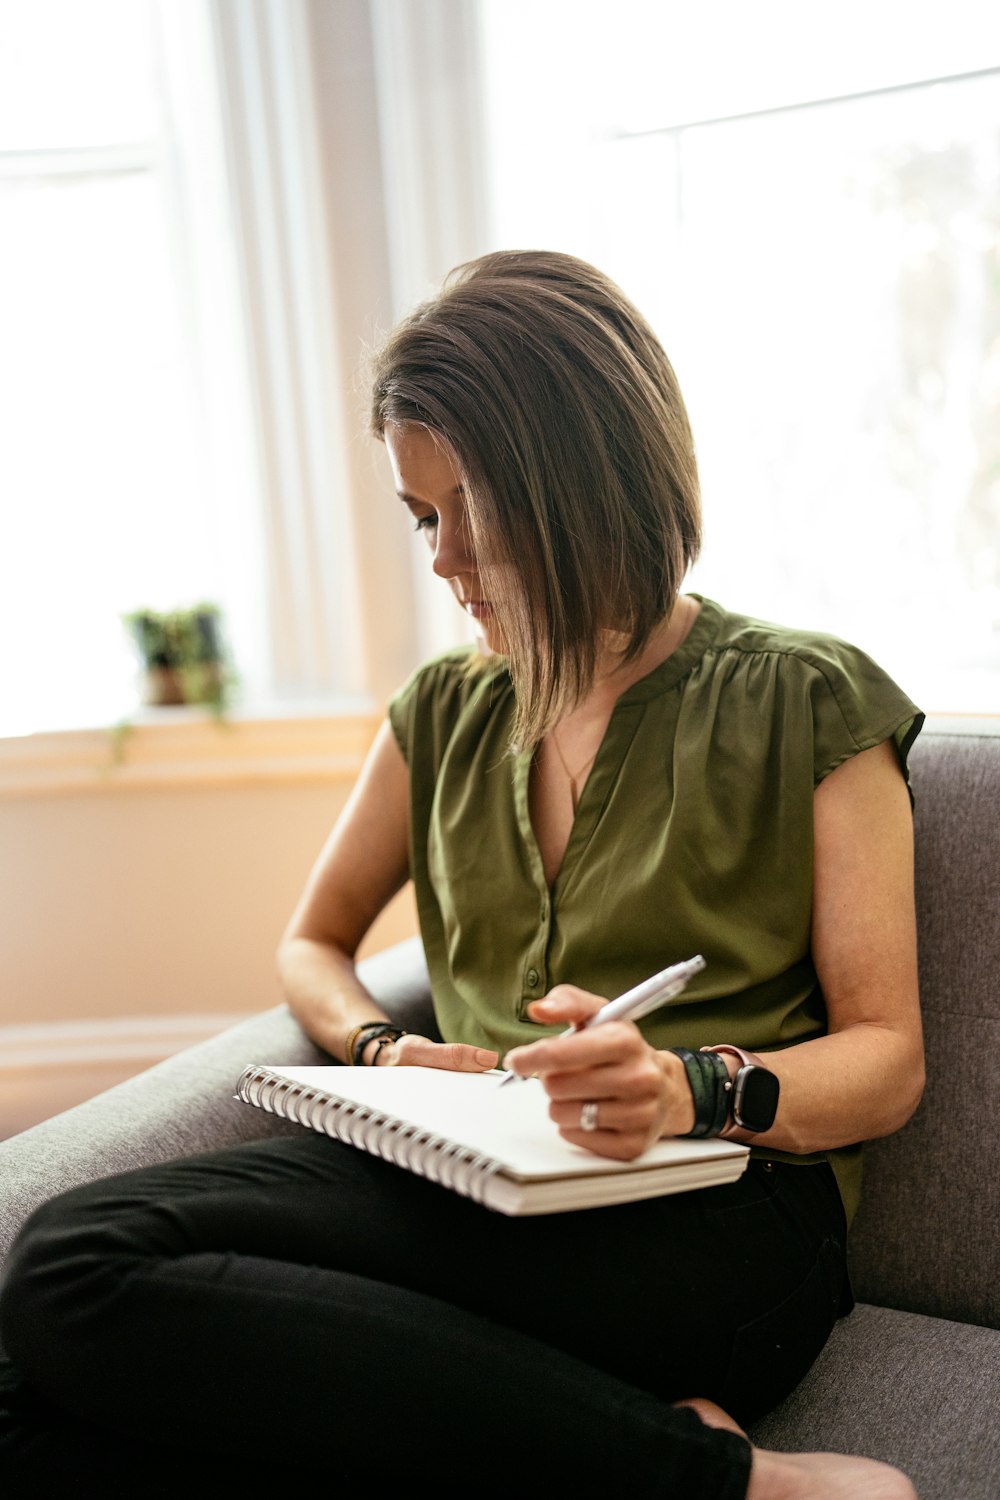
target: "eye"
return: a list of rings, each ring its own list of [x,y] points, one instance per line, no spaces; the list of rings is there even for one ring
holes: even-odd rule
[[[435,513],[424,516],[420,517],[414,519],[414,531],[418,532],[436,527],[438,518]]]

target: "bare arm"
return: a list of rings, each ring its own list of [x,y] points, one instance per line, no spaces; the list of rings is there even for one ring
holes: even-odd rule
[[[408,879],[408,769],[388,721],[379,730],[357,782],[312,871],[277,951],[278,969],[287,1003],[308,1035],[327,1051],[346,1062],[345,1043],[351,1029],[362,1022],[387,1019],[357,977],[354,962],[356,951],[372,922]],[[379,1053],[379,1063],[401,1063],[479,1071],[496,1065],[496,1053],[455,1044],[447,1045],[408,1035]],[[374,1043],[364,1050],[368,1061]]]
[[[830,773],[814,796],[815,853],[812,952],[828,1007],[829,1035],[765,1055],[782,1086],[776,1123],[767,1133],[737,1137],[800,1154],[887,1135],[905,1123],[919,1102],[924,1080],[922,1031],[918,999],[913,877],[912,821],[908,795],[891,743],[862,752]],[[659,1136],[686,1133],[693,1125],[693,1105],[681,1063],[672,1053],[653,1051],[633,1026],[611,1024],[574,1035],[550,1038],[513,1051],[505,1061],[521,1073],[540,1072],[552,1100],[551,1114],[567,1139],[606,1155],[632,1158]],[[599,1007],[600,1000],[570,986],[560,986],[531,1008],[533,1017],[546,1023],[579,1021]],[[599,1130],[586,1134],[579,1131],[580,1107],[584,1100],[599,1101]]]
[[[848,760],[821,783],[814,797],[815,852],[812,954],[827,1004],[829,1035],[766,1057],[781,1081],[781,1099],[775,1127],[755,1140],[800,1153],[884,1136],[903,1126],[919,1103],[924,1083],[923,1037],[919,1003],[913,877],[913,830],[909,799],[892,744],[887,742]]]

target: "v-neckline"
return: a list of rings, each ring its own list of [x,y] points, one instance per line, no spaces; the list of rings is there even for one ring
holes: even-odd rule
[[[602,728],[600,740],[582,772],[583,780],[578,789],[556,745],[539,745],[527,760],[527,795],[528,819],[542,865],[543,877],[549,890],[553,891],[565,860],[582,803],[610,723],[610,718]],[[562,776],[557,773],[556,766],[561,766],[569,782],[568,801],[559,795],[567,790]],[[550,879],[546,867],[548,858],[558,859]]]
[[[674,651],[624,690],[615,701],[578,802],[562,857],[551,884],[547,881],[541,850],[530,813],[530,782],[535,751],[522,751],[515,757],[513,783],[516,816],[535,882],[542,898],[543,911],[554,904],[572,881],[575,869],[600,820],[601,813],[615,785],[624,760],[641,721],[645,703],[673,687],[694,667],[718,632],[720,612],[717,606],[697,593],[690,594],[702,606],[686,637]]]
[[[542,854],[530,811],[530,786],[534,754],[527,750],[516,757],[514,772],[514,794],[517,819],[537,887],[553,904],[571,881],[576,867],[600,820],[601,813],[616,782],[623,762],[642,716],[642,704],[626,705],[623,714],[621,697],[614,706],[580,796],[560,863],[550,884],[546,877]],[[630,726],[630,732],[620,733],[622,721]]]

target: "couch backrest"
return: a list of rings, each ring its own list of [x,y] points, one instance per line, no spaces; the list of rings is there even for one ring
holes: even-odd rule
[[[867,1145],[862,1205],[851,1236],[852,1277],[859,1300],[1000,1328],[1000,948],[1000,726],[996,736],[923,731],[910,756],[915,803],[917,901],[921,994],[928,1076],[924,1098],[912,1120],[898,1134]]]

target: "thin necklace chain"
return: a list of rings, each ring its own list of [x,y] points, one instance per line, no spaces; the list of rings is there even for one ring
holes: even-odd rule
[[[574,814],[576,813],[581,793],[577,785],[579,778],[585,774],[593,764],[600,748],[600,743],[588,759],[575,774],[570,770],[560,747],[555,729],[552,729],[549,736],[563,770],[568,780],[572,805]],[[690,602],[681,596],[676,601],[675,609],[683,604],[686,613],[690,608]],[[678,649],[675,644],[667,654],[672,654],[673,650]],[[681,640],[688,633],[683,630]]]
[[[580,795],[580,791],[577,785],[578,778],[588,771],[596,758],[599,746],[595,750],[588,759],[578,770],[575,774],[570,770],[559,745],[555,730],[553,729],[549,736],[555,750],[556,754],[569,782],[571,801],[574,813],[577,811]]]

